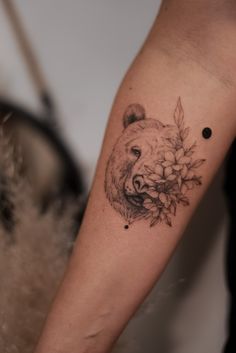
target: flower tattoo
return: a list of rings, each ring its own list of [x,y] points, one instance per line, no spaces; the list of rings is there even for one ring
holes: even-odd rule
[[[173,215],[175,216],[178,205],[189,206],[188,192],[197,186],[202,185],[202,177],[197,174],[197,170],[205,161],[205,159],[195,159],[194,156],[197,146],[196,142],[189,144],[188,139],[190,131],[190,127],[185,127],[184,118],[184,113],[180,97],[174,112],[174,125],[164,124],[158,120],[150,118],[146,118],[145,110],[140,104],[134,104],[130,105],[125,112],[123,120],[124,130],[122,134],[115,144],[107,165],[105,179],[105,190],[108,200],[115,210],[119,212],[126,221],[130,224],[136,220],[144,219],[149,221],[151,227],[159,223],[164,223],[171,227]]]

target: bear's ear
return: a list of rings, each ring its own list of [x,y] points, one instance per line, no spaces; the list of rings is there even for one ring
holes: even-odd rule
[[[125,129],[128,125],[129,125],[137,121],[145,119],[145,111],[144,107],[139,104],[132,104],[130,105],[129,105],[124,114],[123,119],[123,123]]]

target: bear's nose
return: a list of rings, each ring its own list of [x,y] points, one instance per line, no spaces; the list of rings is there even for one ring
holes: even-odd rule
[[[149,187],[147,183],[144,180],[143,176],[141,175],[135,175],[133,178],[133,184],[136,191],[140,193],[147,191]]]

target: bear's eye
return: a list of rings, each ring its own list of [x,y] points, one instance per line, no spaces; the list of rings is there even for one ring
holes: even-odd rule
[[[132,147],[131,149],[131,153],[137,157],[138,159],[141,155],[141,150],[137,147]]]

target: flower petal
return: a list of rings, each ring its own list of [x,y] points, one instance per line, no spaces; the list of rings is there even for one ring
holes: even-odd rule
[[[148,178],[152,181],[157,182],[159,182],[162,178],[163,177],[157,174],[151,174],[149,176],[148,174]]]
[[[144,200],[143,205],[145,209],[146,207],[146,209],[154,211],[157,210],[157,205],[154,203],[153,202],[151,199],[148,198]]]
[[[168,151],[165,153],[165,159],[166,161],[170,161],[174,163],[175,161],[175,157],[173,153],[174,152]]]
[[[180,189],[182,185],[182,179],[180,175],[178,178],[178,183]]]
[[[167,197],[165,193],[161,192],[163,193],[160,193],[159,198],[162,203],[165,203],[167,201]]]
[[[163,203],[166,208],[168,208],[170,204],[171,201],[167,194],[166,194],[162,192],[161,194],[160,192],[159,198],[162,203]]]
[[[180,158],[184,156],[184,150],[185,149],[181,148],[180,149],[179,148],[175,154],[175,157],[178,162]]]
[[[176,206],[175,202],[172,202],[170,208],[170,213],[174,215],[176,215]]]
[[[163,174],[163,167],[159,164],[157,164],[155,168],[155,173],[161,176],[162,178]]]
[[[166,183],[166,180],[164,179],[160,179],[159,181],[158,179],[158,184],[162,184]]]
[[[177,171],[180,171],[183,167],[183,165],[176,164],[172,166],[173,169]]]
[[[186,164],[191,162],[191,158],[186,156],[184,156],[182,157],[178,160],[179,165],[180,164]]]
[[[166,178],[171,174],[172,174],[173,171],[171,167],[168,167],[164,169],[164,175]]]
[[[174,174],[170,174],[167,178],[168,181],[172,181],[176,179],[176,175]]]
[[[188,169],[186,165],[184,165],[181,171],[181,176],[184,180],[186,178],[188,171]]]
[[[153,217],[154,218],[158,218],[160,213],[160,211],[158,208],[155,212],[154,210]]]
[[[153,198],[158,198],[159,196],[159,195],[158,191],[154,190],[149,190],[148,189],[147,194]]]
[[[151,179],[150,179],[148,175],[143,175],[143,179],[145,183],[149,186],[149,190],[150,188],[154,188],[156,186],[156,182]]]
[[[168,167],[173,165],[173,162],[169,161],[164,161],[162,164],[163,167]]]
[[[166,207],[165,206],[162,210],[163,213],[165,214],[169,214],[170,212],[170,210]]]

